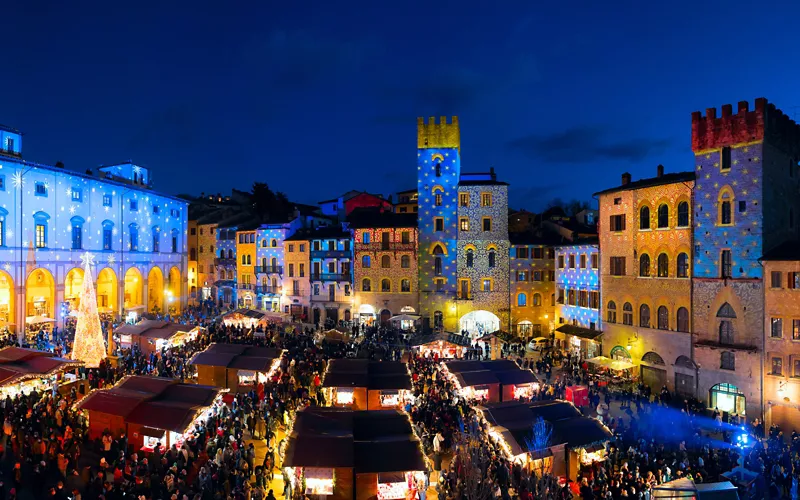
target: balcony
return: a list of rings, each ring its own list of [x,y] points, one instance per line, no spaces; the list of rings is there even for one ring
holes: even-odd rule
[[[350,273],[312,273],[310,276],[311,281],[339,281],[350,282],[351,280]]]
[[[237,288],[241,290],[255,290],[256,287],[257,286],[251,283],[237,283]]]
[[[237,263],[235,258],[216,258],[214,259],[215,265],[226,266],[236,266],[236,262]]]
[[[283,287],[278,286],[272,287],[274,286],[261,286],[261,285],[256,287],[256,294],[280,294]]]
[[[292,297],[303,297],[308,295],[307,291],[303,289],[291,289],[287,291],[287,296]]]
[[[414,243],[380,242],[374,242],[370,243],[355,243],[355,251],[369,251],[373,252],[382,251],[405,251],[412,252],[416,251],[416,246]]]
[[[255,266],[255,274],[283,274],[283,266]]]
[[[310,259],[332,259],[351,258],[352,254],[350,250],[310,250]]]

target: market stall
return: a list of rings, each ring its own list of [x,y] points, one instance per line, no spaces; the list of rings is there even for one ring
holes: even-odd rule
[[[393,326],[399,327],[402,331],[416,330],[420,326],[421,316],[413,314],[400,314],[390,318],[390,321]]]
[[[294,488],[303,487],[305,495],[323,495],[336,500],[398,499],[407,498],[415,486],[414,479],[428,469],[420,441],[414,433],[408,414],[395,410],[371,411],[354,411],[330,407],[308,407],[298,412],[292,427],[282,465],[288,474]]]
[[[554,333],[555,337],[564,350],[580,356],[583,359],[592,358],[598,355],[602,352],[602,345],[601,341],[603,332],[593,329],[585,328],[577,325],[563,324],[558,327]]]
[[[240,308],[222,315],[222,321],[225,326],[234,326],[248,329],[252,329],[258,326],[265,326],[271,322],[281,322],[285,317],[278,312],[270,311],[262,311],[246,308]]]
[[[142,353],[159,352],[164,348],[179,346],[195,339],[202,328],[183,324],[145,319],[136,324],[123,324],[113,331],[118,338],[119,345],[123,348],[129,349],[136,346]]]
[[[538,380],[531,370],[521,368],[516,362],[510,360],[470,361],[453,361],[444,361],[445,371],[452,376],[458,386],[462,388],[464,397],[479,399],[487,398],[489,402],[516,400],[522,398],[531,398],[539,387]],[[492,386],[497,383],[497,395]]]
[[[275,348],[259,347],[241,344],[220,344],[214,343],[201,352],[194,355],[189,363],[196,367],[198,383],[226,388],[233,392],[246,392],[269,380],[279,368],[283,352]]]
[[[330,329],[323,332],[318,332],[315,336],[315,340],[317,343],[326,342],[350,342],[352,338],[352,335],[346,332],[334,329]]]
[[[587,360],[590,370],[590,376],[599,387],[609,386],[610,389],[619,389],[626,388],[629,384],[635,380],[634,370],[636,365],[627,360],[621,359],[614,359],[603,356],[598,356]]]
[[[412,381],[405,362],[373,362],[362,359],[334,359],[329,362],[323,375],[321,387],[327,403],[334,406],[349,408],[355,410],[382,410],[402,407],[412,396]]]
[[[464,363],[477,363],[479,367],[481,362],[460,362],[456,361],[443,363],[442,373],[453,382],[459,394],[468,400],[488,403],[489,402],[500,402],[500,383],[498,379],[492,371],[487,369],[478,369],[472,370]],[[449,370],[453,368],[454,371]]]
[[[471,347],[471,338],[468,336],[441,332],[429,335],[417,335],[411,341],[411,347],[425,357],[450,358],[462,358],[467,349]]]
[[[478,406],[479,413],[489,427],[489,436],[500,444],[509,459],[514,460],[528,467],[538,468],[547,466],[547,458],[552,456],[551,469],[545,471],[556,476],[569,478],[574,481],[595,462],[605,460],[605,445],[614,435],[597,419],[584,417],[574,405],[565,401],[554,400],[527,403],[511,402]]]
[[[20,394],[28,394],[32,391],[46,391],[65,383],[71,382],[76,379],[76,375],[67,372],[82,366],[82,362],[57,357],[50,352],[14,347],[7,347],[0,350],[0,400],[9,397],[14,398]]]
[[[127,376],[110,389],[95,390],[77,404],[77,409],[86,412],[89,424],[89,436],[93,439],[100,438],[106,430],[114,433],[125,432],[133,449],[148,452],[160,445],[162,452],[174,445],[179,448],[186,439],[194,434],[195,426],[220,410],[223,404],[222,397],[226,390],[218,387],[181,383],[173,379],[142,376]]]

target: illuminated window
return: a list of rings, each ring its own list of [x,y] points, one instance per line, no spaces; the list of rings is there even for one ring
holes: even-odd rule
[[[517,281],[520,282],[527,282],[529,278],[529,276],[528,271],[522,270],[517,272]]]
[[[663,253],[658,256],[657,265],[657,274],[659,278],[664,278],[668,277],[668,264],[669,260],[666,253]]]
[[[362,258],[362,268],[370,268],[371,266],[371,257],[368,255],[363,255]]]
[[[489,278],[484,278],[482,281],[482,291],[487,292],[491,292],[492,290],[492,280]]]
[[[481,206],[484,207],[491,207],[492,205],[492,194],[490,193],[482,193],[481,196]]]
[[[409,279],[402,279],[401,282],[401,292],[406,293],[410,292],[411,290],[411,283]]]
[[[527,306],[527,295],[524,293],[519,293],[517,297],[517,302],[518,307],[522,307]]]
[[[463,231],[469,231],[469,219],[465,217],[461,217],[463,218],[460,218],[460,230]]]
[[[365,292],[370,292],[371,290],[371,282],[369,278],[364,278],[362,281],[362,291]]]
[[[434,195],[434,205],[437,206],[437,207],[442,205],[442,194],[438,192]]]
[[[362,235],[362,242],[365,244],[369,244],[370,242],[370,233],[368,232],[364,232]]]
[[[687,278],[689,270],[688,257],[687,253],[679,253],[677,260],[677,278]]]
[[[771,327],[770,332],[772,338],[782,338],[782,318],[777,318],[773,317],[771,320]]]
[[[783,359],[779,356],[771,357],[771,374],[774,375],[782,376],[782,363]]]
[[[469,205],[469,193],[460,193],[459,196],[459,205],[462,207],[468,207]]]
[[[535,307],[540,307],[542,304],[542,297],[540,293],[534,293],[533,296],[533,304],[531,304]]]

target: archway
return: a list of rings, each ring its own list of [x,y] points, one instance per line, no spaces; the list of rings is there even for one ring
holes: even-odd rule
[[[169,271],[167,290],[167,306],[171,313],[179,313],[181,309],[181,274],[178,267],[172,266]]]
[[[683,397],[695,397],[696,392],[695,377],[697,366],[691,359],[681,354],[676,360],[674,364],[675,374],[675,392]]]
[[[15,311],[14,306],[15,293],[13,279],[6,271],[0,271],[0,328],[4,328],[15,323],[14,315]]]
[[[160,268],[155,266],[148,272],[148,299],[147,310],[151,312],[158,313],[164,312],[164,290],[165,292],[163,274]]]
[[[55,283],[53,276],[47,269],[39,268],[31,272],[26,281],[26,316],[31,317],[37,316],[55,319]]]
[[[116,313],[118,305],[117,298],[118,292],[117,277],[113,269],[107,267],[98,272],[96,292],[99,312]]]
[[[144,308],[143,299],[143,279],[140,271],[136,267],[131,267],[126,272],[124,280],[124,309],[130,311],[140,311]]]
[[[610,359],[625,361],[630,361],[631,357],[630,354],[626,348],[618,345],[612,348],[609,354]]]
[[[70,310],[76,310],[80,304],[80,297],[82,292],[84,273],[83,269],[79,268],[72,268],[67,274],[64,280],[64,300],[70,302]]]
[[[642,357],[641,372],[642,382],[650,388],[655,393],[661,390],[666,384],[667,378],[666,365],[662,357],[654,351],[649,351]]]
[[[500,319],[494,314],[485,310],[476,310],[462,316],[459,322],[459,327],[461,331],[466,331],[475,336],[480,336],[500,330]]]
[[[746,402],[744,394],[737,386],[726,383],[721,383],[713,386],[709,392],[710,408],[715,408],[722,412],[734,413],[741,415],[745,415]]]
[[[382,309],[380,313],[380,321],[381,325],[385,325],[389,323],[391,316],[392,318],[392,312],[387,309]]]

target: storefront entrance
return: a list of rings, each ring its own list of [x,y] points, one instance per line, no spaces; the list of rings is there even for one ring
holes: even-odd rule
[[[723,412],[734,413],[738,415],[744,415],[746,407],[746,400],[742,391],[736,386],[726,383],[721,383],[712,387],[709,392],[709,407],[712,409],[717,409]]]
[[[469,332],[473,336],[480,336],[500,330],[500,322],[498,317],[494,314],[488,311],[482,310],[478,310],[466,314],[460,319],[459,326],[460,330]]]
[[[667,380],[667,374],[664,360],[656,353],[651,351],[645,354],[642,358],[641,372],[642,382],[649,387],[654,393],[658,393],[666,384]]]

